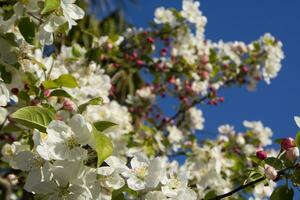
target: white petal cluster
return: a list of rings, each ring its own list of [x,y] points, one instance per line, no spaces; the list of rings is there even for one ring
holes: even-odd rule
[[[155,16],[154,21],[156,22],[154,23],[161,24],[167,24],[167,22],[170,26],[175,27],[177,23],[177,19],[176,18],[172,12],[171,10],[165,9],[164,7],[160,7],[156,9],[154,14]]]
[[[200,130],[204,129],[204,125],[205,119],[204,120],[203,114],[201,110],[195,107],[190,108],[187,112],[187,118],[189,125],[192,130]]]
[[[260,141],[261,146],[266,146],[272,144],[272,142],[271,138],[273,134],[272,130],[268,127],[265,127],[262,123],[261,121],[244,121],[243,124],[246,128],[249,128],[252,133],[253,131],[254,136]]]
[[[267,56],[267,58],[264,64],[263,73],[264,80],[269,84],[271,79],[275,78],[280,70],[281,68],[281,61],[284,57],[284,54],[282,48],[282,44],[280,41],[276,41],[274,37],[271,35],[267,33],[261,39],[261,40],[264,45],[264,51],[266,52]]]

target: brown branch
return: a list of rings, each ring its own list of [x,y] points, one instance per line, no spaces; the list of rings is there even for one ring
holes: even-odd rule
[[[194,101],[189,105],[186,107],[180,109],[171,117],[166,121],[162,121],[160,125],[157,126],[157,129],[160,129],[166,124],[173,120],[177,119],[180,115],[184,113],[190,108],[202,102],[208,98],[208,96],[205,96],[200,99],[198,99]],[[181,121],[179,120],[178,122],[180,123]]]
[[[247,184],[242,185],[238,187],[227,193],[220,195],[217,196],[210,199],[208,200],[220,200],[224,198],[228,197],[246,188],[254,185],[266,179],[266,177],[262,177],[260,178],[255,180],[247,183]],[[278,182],[276,181],[280,180],[280,176],[284,174],[286,170],[297,168],[299,165],[299,163],[296,163],[294,166],[288,167],[279,171],[278,174],[277,178],[273,181]]]

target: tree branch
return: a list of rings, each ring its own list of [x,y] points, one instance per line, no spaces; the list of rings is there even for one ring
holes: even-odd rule
[[[170,119],[166,121],[162,121],[160,125],[156,127],[158,128],[156,129],[160,129],[166,124],[173,120],[177,119],[180,115],[184,113],[190,108],[202,102],[208,98],[208,96],[205,96],[200,99],[198,99],[194,101],[189,105],[186,107],[179,109]]]
[[[266,179],[266,177],[262,177],[260,178],[255,180],[247,183],[247,184],[242,185],[231,191],[227,193],[220,195],[217,196],[210,199],[208,200],[220,200],[224,198],[228,197],[246,188],[254,185]],[[288,167],[279,171],[278,174],[277,178],[273,181],[278,182],[276,181],[280,180],[280,176],[284,174],[286,170],[297,168],[299,165],[299,163],[296,163],[294,166]]]

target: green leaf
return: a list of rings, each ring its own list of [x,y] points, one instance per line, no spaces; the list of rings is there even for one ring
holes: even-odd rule
[[[72,75],[68,74],[63,74],[65,75],[62,75],[58,78],[54,80],[47,80],[43,82],[43,87],[44,85],[45,89],[53,89],[61,87],[65,87],[72,88],[78,87],[78,84],[76,80]]]
[[[71,98],[73,97],[64,90],[58,89],[59,90],[55,90],[50,93],[50,96],[54,96],[63,97]]]
[[[101,97],[97,97],[95,98],[94,98],[83,104],[81,104],[78,108],[80,113],[84,112],[86,109],[88,105],[99,105],[103,104],[103,99]]]
[[[282,169],[283,165],[282,160],[279,159],[274,157],[269,157],[264,160],[266,164],[273,166],[274,168],[278,170]]]
[[[51,80],[47,80],[42,83],[45,89],[53,89],[61,87],[55,82],[56,81]]]
[[[71,76],[73,75],[67,74],[63,74],[65,75],[62,75],[57,79],[55,81],[58,85],[70,88],[74,88],[79,86],[75,78],[76,77]]]
[[[13,65],[17,63],[18,59],[15,53],[12,49],[12,44],[11,46],[10,42],[5,39],[0,37],[0,64],[9,64]]]
[[[48,125],[53,119],[54,121],[55,113],[50,110],[46,108],[34,106],[27,106],[29,107],[24,107],[18,110],[11,115],[11,118],[17,122],[29,128],[35,128],[43,132],[45,132]]]
[[[102,164],[105,159],[111,155],[112,155],[113,151],[113,145],[110,139],[106,135],[99,131],[94,127],[93,132],[94,139],[95,143],[95,150],[97,153],[98,160],[97,163],[97,167],[98,167]]]
[[[209,200],[215,198],[217,196],[215,191],[211,191],[209,192],[205,195],[204,200]]]
[[[106,121],[97,121],[99,122],[95,122],[94,125],[97,130],[102,132],[107,129],[113,126],[114,126],[118,125],[112,122]]]
[[[295,140],[297,147],[300,147],[300,131],[298,132],[297,132]]]
[[[22,17],[18,23],[18,27],[20,32],[26,41],[27,42],[31,44],[33,43],[35,36],[35,24],[31,21],[29,17]]]
[[[60,7],[60,5],[61,1],[59,0],[45,0],[45,2],[43,10],[42,9],[41,14],[45,14],[49,12],[53,11]]]
[[[288,200],[293,200],[294,192],[292,188],[289,189],[287,186],[280,186],[282,187],[277,187],[273,192],[271,195],[270,200],[283,200],[281,199]]]

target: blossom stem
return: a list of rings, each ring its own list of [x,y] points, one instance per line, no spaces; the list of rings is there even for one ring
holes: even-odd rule
[[[5,179],[1,177],[0,178],[0,189],[2,190],[3,200],[8,200],[10,199],[11,191],[11,184]]]

